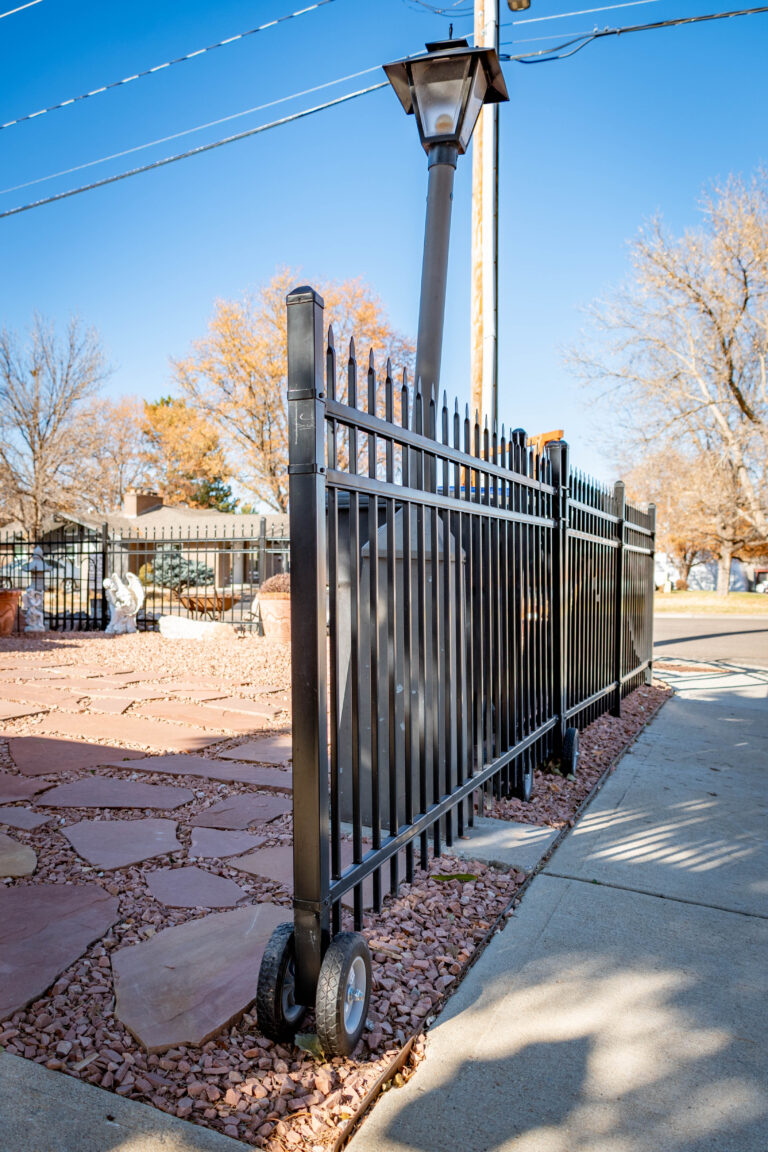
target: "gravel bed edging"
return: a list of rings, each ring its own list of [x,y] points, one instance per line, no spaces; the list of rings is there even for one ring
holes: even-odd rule
[[[501,931],[519,906],[534,878],[538,875],[573,828],[587,807],[597,795],[607,780],[614,772],[625,755],[651,723],[674,693],[668,686],[654,679],[655,686],[667,688],[667,694],[659,699],[657,706],[648,716],[644,724],[637,729],[603,771],[588,793],[581,801],[571,817],[571,822],[562,827],[537,864],[519,886],[507,906],[500,914],[464,965],[454,984],[445,993],[426,1023],[427,1028],[414,1032],[362,1100],[357,1113],[345,1126],[332,1147],[332,1152],[341,1152],[380,1095],[390,1087],[393,1080],[401,1073],[400,1086],[408,1081],[416,1071],[425,1053],[426,1032],[439,1016],[450,998],[496,934]]]

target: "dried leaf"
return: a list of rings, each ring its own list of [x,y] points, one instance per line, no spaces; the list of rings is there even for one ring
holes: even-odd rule
[[[295,1046],[306,1052],[315,1059],[321,1062],[325,1062],[325,1055],[317,1035],[311,1033],[297,1034],[295,1038]]]

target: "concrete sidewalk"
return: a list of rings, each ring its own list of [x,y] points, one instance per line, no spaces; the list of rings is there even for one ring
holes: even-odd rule
[[[350,1152],[764,1152],[768,1145],[768,844],[768,674],[726,671],[668,675],[679,690],[623,760],[582,819],[533,882],[516,914],[486,950],[429,1034],[426,1060],[404,1088],[386,1093],[350,1144]]]

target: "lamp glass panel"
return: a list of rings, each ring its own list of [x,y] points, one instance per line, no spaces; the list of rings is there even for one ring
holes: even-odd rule
[[[483,104],[488,85],[485,71],[480,62],[476,58],[474,64],[475,72],[460,133],[459,148],[462,153],[466,150]]]
[[[412,76],[421,131],[425,140],[449,137],[458,138],[459,129],[458,120],[463,101],[465,86],[468,82],[469,60],[464,57],[416,61],[412,63]]]

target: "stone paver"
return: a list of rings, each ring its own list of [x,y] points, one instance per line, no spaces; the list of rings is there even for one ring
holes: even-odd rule
[[[47,677],[47,683],[53,685],[60,691],[79,695],[84,697],[101,687],[102,681],[95,677],[89,678],[84,675],[62,676],[52,676]]]
[[[191,729],[186,731],[136,716],[101,717],[94,715],[77,716],[60,713],[47,714],[40,726],[41,731],[94,740],[116,740],[148,747],[155,747],[163,751],[199,751],[217,742],[219,738],[213,734]]]
[[[93,712],[120,715],[124,714],[133,702],[131,699],[121,699],[116,697],[102,696],[94,696],[89,699],[88,705],[89,711]]]
[[[182,692],[188,690],[195,690],[199,689],[215,691],[221,688],[221,682],[215,683],[209,678],[195,674],[191,674],[184,678],[171,679],[163,683],[164,690],[171,692]],[[230,687],[239,685],[240,681],[233,679],[230,683]]]
[[[107,760],[105,766],[173,775],[197,777],[213,780],[243,783],[257,788],[288,793],[292,791],[292,771],[254,764],[230,762],[211,759],[190,754],[169,754],[164,756],[148,757],[126,764],[120,758]]]
[[[47,712],[47,708],[43,705],[39,705],[16,703],[9,701],[0,700],[0,720],[5,721],[10,721]]]
[[[175,1045],[201,1045],[237,1019],[254,1001],[260,962],[270,934],[279,923],[290,919],[290,909],[269,904],[261,904],[210,915],[161,931],[149,941],[117,951],[112,958],[116,995],[115,1015],[150,1052],[159,1052]]]
[[[19,771],[26,776],[36,776],[63,772],[87,770],[101,766],[118,755],[121,761],[141,757],[143,753],[117,747],[88,744],[75,740],[59,739],[52,737],[23,736],[9,738],[8,745],[10,754]]]
[[[60,973],[83,954],[87,947],[102,936],[119,919],[119,902],[96,883],[83,884],[47,884],[0,889],[0,1019],[4,1019],[43,994]]]
[[[188,789],[107,778],[94,776],[54,787],[38,802],[45,807],[108,808],[136,808],[175,809],[193,800],[194,794]]]
[[[21,702],[61,708],[75,709],[80,706],[83,695],[70,693],[62,688],[34,684],[27,686],[16,685],[3,687],[2,696],[5,701]]]
[[[38,814],[29,809],[21,807],[1,807],[0,812],[0,824],[25,830],[32,830],[48,823],[54,818],[50,815]]]
[[[38,667],[27,664],[21,664],[15,667],[7,667],[0,674],[0,681],[7,683],[27,679],[54,681],[61,677],[65,676],[68,669],[64,667]]]
[[[187,908],[235,908],[248,894],[232,880],[208,872],[195,866],[166,869],[151,872],[147,878],[147,885],[153,897],[168,907]]]
[[[179,696],[188,701],[194,701],[204,703],[215,701],[224,697],[226,694],[223,690],[201,689],[182,689],[174,691],[173,695]]]
[[[242,830],[254,824],[269,822],[292,810],[292,804],[290,800],[281,796],[237,795],[217,803],[189,821],[190,826]]]
[[[225,712],[231,712],[270,719],[274,719],[278,714],[278,710],[273,703],[255,701],[250,699],[229,696],[217,699],[214,703],[205,703],[206,708],[216,708]]]
[[[96,699],[110,699],[121,700],[129,703],[149,700],[164,699],[168,692],[163,686],[154,685],[133,684],[125,686],[117,686],[103,685],[97,681],[90,681],[88,689],[85,693],[92,701]]]
[[[219,730],[239,733],[252,731],[261,724],[265,716],[272,720],[278,715],[273,708],[266,708],[257,716],[244,715],[239,712],[227,711],[220,709],[217,702],[197,706],[193,704],[170,700],[147,705],[142,708],[141,716]]]
[[[230,861],[231,866],[240,871],[278,882],[289,894],[293,894],[293,845],[277,845],[260,849]],[[341,840],[341,858],[342,870],[353,863],[353,846],[350,841]],[[370,909],[373,905],[373,877],[367,877],[363,882],[363,908]],[[346,907],[353,907],[354,895],[351,890],[342,897],[342,904]],[[363,853],[370,848],[370,842],[363,841]]]
[[[260,847],[264,842],[264,837],[240,831],[229,831],[202,827],[193,829],[189,852],[189,856],[193,857],[221,859],[240,855]]]
[[[26,800],[45,791],[51,784],[38,782],[6,772],[0,772],[0,803],[6,803],[21,800]]]
[[[0,832],[0,877],[18,877],[30,875],[35,871],[37,864],[37,856],[32,848],[19,842],[12,837]]]
[[[259,849],[231,861],[231,866],[247,874],[269,879],[278,883],[291,894],[293,889],[293,847],[289,845],[277,845]]]
[[[219,753],[219,757],[223,759],[235,759],[265,764],[285,764],[292,759],[292,740],[291,733],[266,737],[246,743]]]
[[[176,837],[177,822],[159,817],[127,821],[119,820],[93,820],[81,821],[62,830],[76,851],[94,867],[108,870],[142,862],[153,857],[181,850],[182,846]]]

